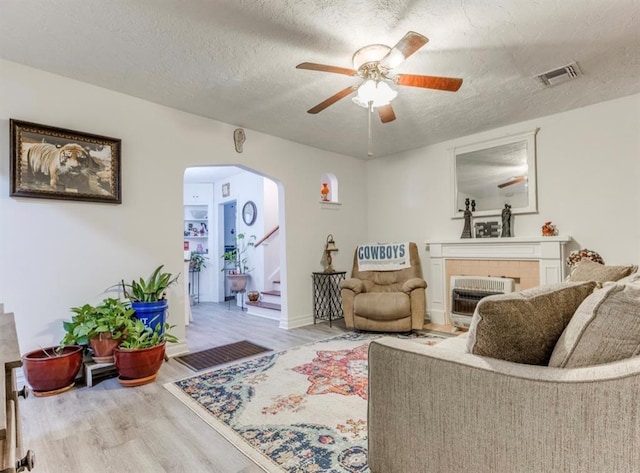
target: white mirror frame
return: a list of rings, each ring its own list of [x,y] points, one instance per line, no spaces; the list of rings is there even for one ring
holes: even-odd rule
[[[536,143],[535,136],[539,129],[534,130],[513,135],[454,148],[451,162],[452,166],[452,209],[453,214],[452,218],[463,218],[463,212],[459,211],[459,206],[457,205],[458,191],[458,186],[456,172],[456,168],[457,156],[473,152],[524,141],[526,143],[527,155],[528,205],[524,207],[511,208],[511,213],[516,214],[537,213],[536,158]],[[473,212],[473,216],[476,217],[500,215],[503,207],[489,210],[481,210]]]

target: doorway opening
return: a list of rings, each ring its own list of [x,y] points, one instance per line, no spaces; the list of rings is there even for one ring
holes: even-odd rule
[[[286,326],[287,317],[286,306],[286,282],[280,279],[280,268],[285,268],[284,232],[280,230],[284,212],[281,204],[283,193],[282,185],[273,179],[246,168],[235,166],[208,165],[186,168],[184,178],[185,251],[194,249],[204,251],[207,260],[199,275],[199,304],[215,303],[246,308],[246,314],[277,320],[280,326]],[[252,243],[246,252],[246,268],[248,275],[246,288],[241,291],[233,291],[227,275],[234,271],[223,254],[236,250],[238,235],[243,235],[246,242]],[[203,211],[199,215],[206,215],[208,233],[198,236],[198,241],[194,244],[195,236],[188,236],[190,215],[194,208]],[[248,297],[249,292],[254,299],[258,293],[257,301],[250,301]],[[203,313],[201,304],[197,313]]]

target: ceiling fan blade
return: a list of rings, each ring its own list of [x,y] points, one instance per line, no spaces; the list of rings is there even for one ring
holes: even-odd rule
[[[410,31],[391,49],[387,55],[380,60],[380,64],[383,68],[392,69],[398,66],[403,61],[414,53],[428,42],[428,38],[418,33]]]
[[[454,78],[431,76],[408,74],[400,74],[395,77],[394,81],[399,85],[435,89],[454,92],[458,90],[462,84],[463,80],[458,78]]]
[[[335,73],[340,74],[351,76],[356,75],[356,71],[352,69],[314,63],[304,62],[305,63],[298,64],[295,68],[302,69],[318,71]]]
[[[325,109],[339,100],[349,95],[355,91],[355,86],[350,86],[337,93],[315,106],[308,110],[307,113],[316,114]]]
[[[380,107],[377,108],[382,123],[387,123],[392,121],[396,119],[396,117],[391,104],[387,104],[387,105]]]
[[[505,187],[513,185],[521,182],[527,180],[527,176],[519,176],[517,177],[513,177],[513,178],[498,185],[497,187],[501,189]]]

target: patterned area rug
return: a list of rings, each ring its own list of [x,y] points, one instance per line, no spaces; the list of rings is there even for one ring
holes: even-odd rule
[[[257,345],[245,340],[180,356],[173,358],[177,361],[185,365],[194,371],[198,371],[240,359],[271,350],[271,349]]]
[[[369,342],[386,334],[353,333],[271,354],[164,385],[168,390],[267,472],[314,473],[369,473],[367,462],[367,401],[368,397],[367,354]],[[401,336],[417,343],[433,345],[448,337],[421,333],[417,335]]]

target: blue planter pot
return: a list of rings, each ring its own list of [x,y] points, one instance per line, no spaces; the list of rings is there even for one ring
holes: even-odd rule
[[[163,301],[151,302],[132,302],[132,308],[135,313],[135,317],[140,320],[148,327],[155,331],[156,326],[160,323],[160,334],[164,333],[164,327],[166,320],[166,316],[168,305],[168,300],[161,300]]]

